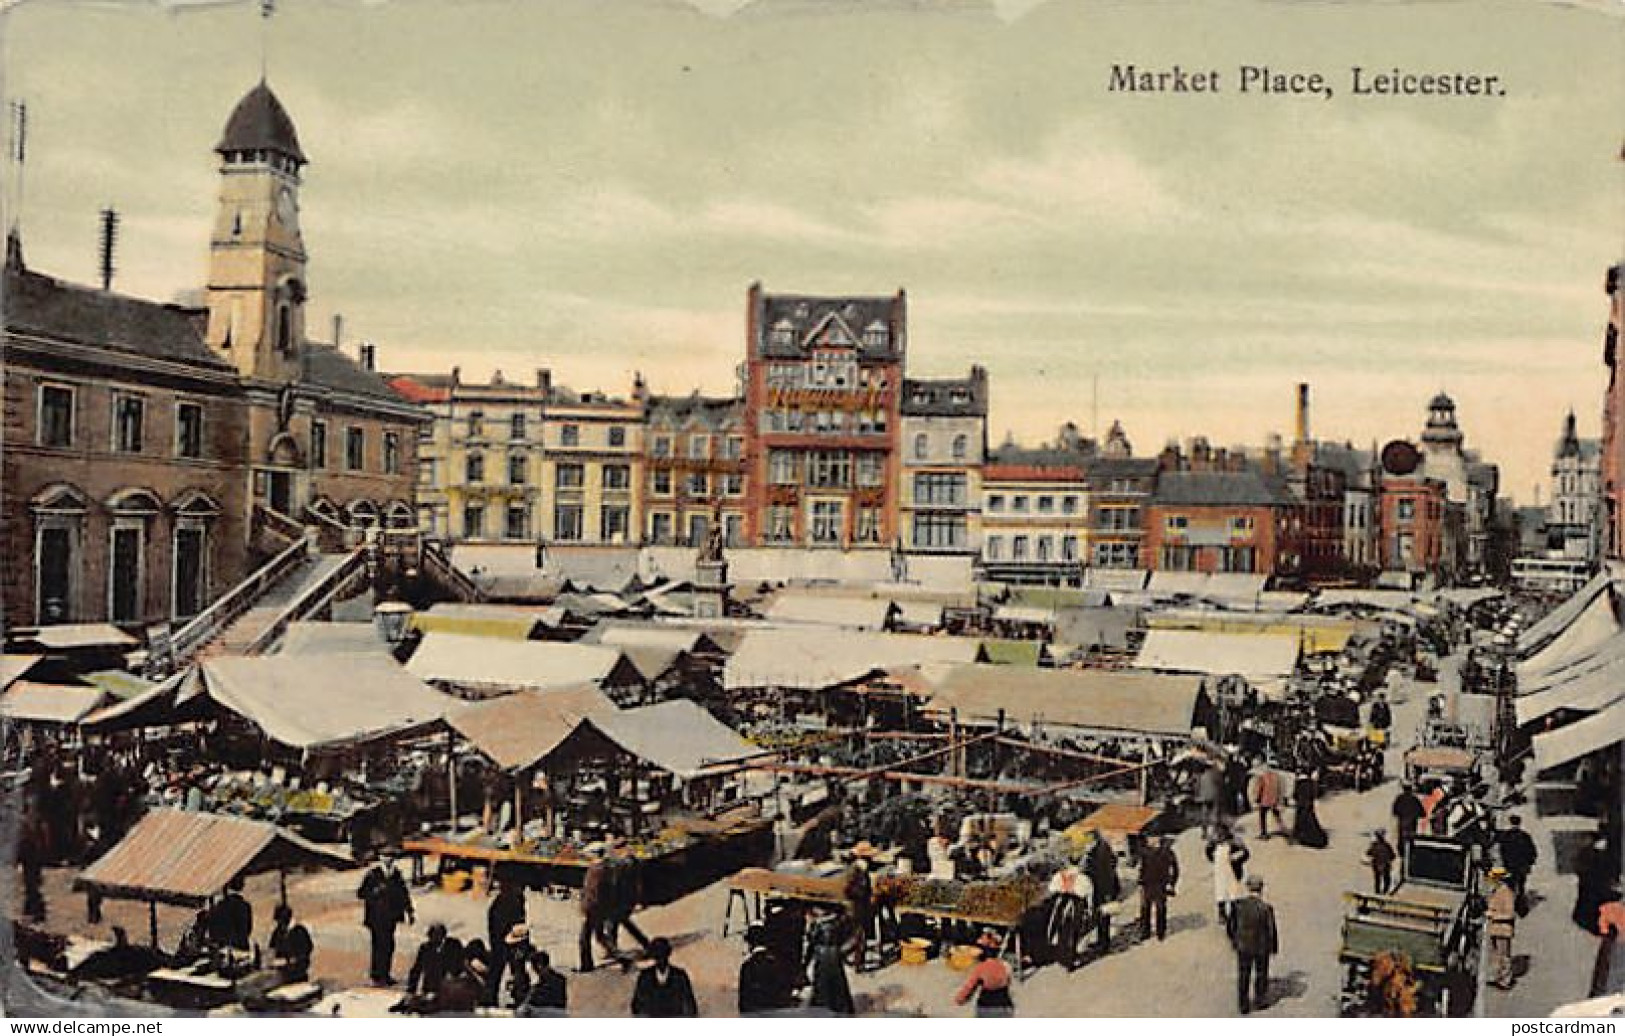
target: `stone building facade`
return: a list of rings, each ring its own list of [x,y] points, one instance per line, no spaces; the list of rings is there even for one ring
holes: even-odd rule
[[[906,553],[975,555],[981,548],[982,467],[986,453],[986,423],[988,407],[988,381],[985,369],[976,365],[964,379],[904,379],[900,444],[901,478],[899,484],[901,549]]]
[[[107,621],[134,628],[189,618],[242,578],[264,555],[284,544],[260,517],[411,525],[417,432],[423,413],[395,396],[379,377],[333,347],[305,338],[306,256],[298,221],[298,189],[306,161],[291,120],[263,81],[238,101],[217,147],[221,187],[210,245],[209,277],[204,307],[165,304],[65,282],[26,268],[21,241],[9,239],[5,267],[5,449],[0,457],[0,530],[3,534],[5,620],[10,625]]]
[[[712,524],[720,516],[725,546],[743,545],[746,513],[745,408],[743,399],[703,397],[697,393],[687,396],[654,396],[649,399],[646,411],[643,499],[644,542],[654,545],[702,546],[706,541]]]

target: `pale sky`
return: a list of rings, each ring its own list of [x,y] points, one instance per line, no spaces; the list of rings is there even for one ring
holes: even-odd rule
[[[661,392],[728,391],[743,353],[745,288],[820,294],[910,292],[910,369],[945,376],[981,361],[992,373],[991,439],[1048,437],[1064,419],[1092,426],[1091,385],[1098,378],[1099,428],[1120,417],[1140,453],[1197,433],[1226,446],[1290,430],[1293,383],[1313,383],[1315,434],[1360,443],[1419,434],[1427,399],[1441,387],[1456,397],[1469,442],[1503,465],[1503,488],[1527,502],[1569,405],[1586,435],[1599,428],[1604,269],[1625,250],[1625,5],[1609,2],[1266,3],[1219,0],[867,0],[284,0],[264,31],[270,82],[291,113],[308,156],[301,218],[311,262],[311,332],[325,336],[333,311],[344,313],[347,338],[377,341],[383,366],[525,377],[547,365],[564,384],[625,392],[636,368]],[[29,265],[72,280],[94,280],[98,209],[111,202],[123,213],[117,289],[164,299],[202,283],[216,181],[213,145],[233,104],[260,76],[262,27],[255,3],[28,0],[5,15],[5,91],[30,107],[29,156],[21,216]],[[1345,91],[1349,65],[1500,74],[1505,98],[1356,98]],[[1214,96],[1130,96],[1106,91],[1111,63],[1220,69],[1227,92]],[[1326,71],[1339,96],[1292,99],[1234,93],[1238,63]]]

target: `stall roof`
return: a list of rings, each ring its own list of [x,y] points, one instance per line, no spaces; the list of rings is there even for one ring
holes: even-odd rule
[[[997,608],[992,616],[995,621],[1047,626],[1053,625],[1056,619],[1055,610],[1047,607],[1014,605],[1004,605]]]
[[[35,654],[0,654],[0,690],[8,686],[24,676],[36,665],[42,660],[43,656]]]
[[[290,748],[311,749],[360,743],[432,724],[463,704],[456,699],[440,693],[386,657],[348,656],[342,665],[313,665],[307,658],[280,656],[256,657],[215,657],[202,663],[203,683],[210,699],[253,723],[269,738]]]
[[[411,621],[413,628],[425,633],[438,632],[520,640],[527,640],[543,622],[543,616],[536,610],[518,606],[463,604],[437,604],[430,611],[413,614]]]
[[[674,699],[654,705],[597,714],[585,720],[627,752],[681,778],[691,778],[702,773],[714,764],[759,754],[760,749],[745,740],[699,705],[687,699]]]
[[[110,897],[199,906],[219,894],[237,877],[264,870],[304,865],[341,867],[353,865],[350,858],[323,848],[275,825],[254,820],[209,813],[159,809],[146,814],[117,845],[83,871],[74,882],[75,890],[94,890]]]
[[[1331,588],[1319,590],[1314,599],[1314,604],[1321,607],[1362,606],[1380,610],[1402,611],[1410,607],[1416,598],[1409,590],[1359,589]]]
[[[96,648],[102,648],[123,650],[136,647],[140,642],[111,624],[65,624],[46,626],[28,631],[19,631],[14,638],[19,642],[37,646],[46,651],[65,651]]]
[[[542,691],[523,691],[477,703],[452,711],[446,719],[449,725],[501,768],[508,770],[527,770],[553,750],[585,718],[612,711],[616,707],[597,687],[589,685]]]
[[[1625,701],[1617,701],[1608,707],[1574,723],[1536,736],[1532,744],[1537,773],[1555,767],[1617,744],[1625,738]]]
[[[1208,581],[1202,592],[1204,596],[1221,600],[1234,600],[1252,604],[1257,602],[1268,580],[1268,575],[1248,573],[1215,573],[1209,577]]]
[[[1519,636],[1517,646],[1518,653],[1525,658],[1532,656],[1569,627],[1592,603],[1599,595],[1610,594],[1613,580],[1610,571],[1604,570],[1596,575],[1571,596],[1532,625]]]
[[[1488,600],[1503,596],[1503,591],[1489,587],[1456,587],[1440,589],[1433,595],[1437,598],[1444,600],[1457,607],[1468,608]]]
[[[1055,640],[1058,644],[1066,644],[1087,648],[1095,647],[1124,650],[1128,648],[1128,633],[1137,625],[1139,610],[1120,607],[1061,608],[1057,613]]]
[[[689,653],[704,652],[715,653],[720,650],[717,644],[703,632],[684,628],[648,625],[636,626],[612,623],[598,625],[583,641],[611,647],[664,647]]]
[[[125,670],[109,669],[87,673],[80,677],[90,684],[105,691],[111,696],[120,700],[127,700],[145,693],[154,686],[154,682]]]
[[[785,592],[778,594],[768,606],[764,617],[773,622],[813,624],[843,629],[878,631],[885,630],[896,608],[891,601],[878,598]]]
[[[986,663],[1004,666],[1020,666],[1035,667],[1044,663],[1046,644],[1040,640],[987,639],[983,641],[980,659]]]
[[[923,629],[936,629],[941,627],[943,622],[944,605],[938,602],[915,600],[897,600],[893,602],[898,610],[897,620],[908,626]]]
[[[609,676],[624,656],[614,648],[563,642],[517,641],[447,632],[427,633],[405,668],[422,680],[461,686],[510,690],[567,687],[590,682],[599,683]]]
[[[1613,664],[1583,671],[1538,692],[1521,695],[1515,699],[1516,721],[1520,727],[1564,709],[1585,712],[1596,712],[1625,697],[1625,664],[1617,661]]]
[[[1201,677],[1125,671],[1027,668],[970,664],[922,666],[921,672],[934,688],[929,707],[939,711],[956,708],[962,718],[992,720],[1003,710],[1006,719],[1017,724],[1032,721],[1094,729],[1181,736],[1189,734],[1202,681]]]
[[[972,638],[894,634],[818,629],[774,629],[752,629],[744,634],[725,668],[725,686],[730,689],[758,687],[821,689],[850,682],[874,670],[933,662],[974,662],[982,642]]]
[[[191,709],[183,713],[178,707],[178,691],[189,681],[196,684],[200,679],[195,668],[188,667],[131,698],[103,707],[84,717],[80,724],[85,730],[104,733],[158,726],[185,721],[191,717]]]
[[[385,655],[389,647],[370,623],[297,622],[290,625],[277,650],[277,654],[288,656],[318,656],[364,654]]]
[[[655,645],[644,646],[627,646],[619,649],[633,666],[645,682],[653,682],[668,673],[687,656],[681,649]]]
[[[1616,635],[1585,654],[1562,661],[1553,667],[1525,675],[1521,673],[1517,683],[1519,695],[1529,695],[1552,688],[1601,668],[1610,667],[1625,661],[1625,632]]]
[[[1085,570],[1084,587],[1118,591],[1127,591],[1132,592],[1144,590],[1150,573],[1143,569],[1104,569],[1091,567]]]
[[[1620,632],[1612,591],[1596,594],[1578,615],[1540,648],[1517,666],[1520,680],[1532,678],[1543,672],[1583,658],[1596,652]]]
[[[1206,590],[1210,578],[1209,574],[1198,572],[1166,571],[1159,570],[1152,572],[1147,590],[1156,596],[1199,595]]]
[[[1188,609],[1171,609],[1148,616],[1147,625],[1153,629],[1198,631],[1216,633],[1288,636],[1296,638],[1304,651],[1313,654],[1340,653],[1360,627],[1357,621],[1323,616],[1295,616],[1255,612],[1234,612]]]
[[[1300,643],[1297,635],[1270,633],[1225,633],[1198,631],[1153,629],[1149,631],[1134,666],[1141,669],[1251,677],[1286,677],[1295,671],[1300,651]]]
[[[99,688],[74,685],[44,684],[23,680],[15,682],[0,695],[0,715],[17,722],[46,723],[64,725],[75,724],[96,710],[106,700],[107,694]]]

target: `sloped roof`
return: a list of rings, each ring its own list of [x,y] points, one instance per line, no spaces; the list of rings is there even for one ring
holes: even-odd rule
[[[757,350],[761,356],[800,358],[813,343],[809,339],[822,328],[834,326],[849,334],[859,355],[868,358],[889,359],[901,356],[903,351],[903,297],[900,291],[897,296],[860,296],[822,297],[763,293],[760,297]],[[864,331],[877,322],[886,326],[888,332],[886,344],[879,346],[867,344]],[[791,345],[776,344],[772,332],[779,328],[791,331]]]
[[[234,879],[251,873],[282,867],[305,866],[345,867],[354,862],[270,823],[219,814],[160,809],[145,814],[122,840],[75,879],[74,890],[94,889],[109,897],[155,901],[197,907],[221,893]]]
[[[1520,681],[1534,679],[1542,673],[1558,668],[1568,663],[1581,660],[1601,650],[1613,640],[1620,630],[1612,592],[1596,594],[1581,612],[1555,636],[1536,652],[1517,665],[1517,671]]]
[[[1299,638],[1290,634],[1254,633],[1227,633],[1181,630],[1151,629],[1134,663],[1135,668],[1216,675],[1238,675],[1246,677],[1284,677],[1295,672],[1300,650]]]
[[[1050,669],[988,665],[926,665],[920,671],[934,688],[929,707],[938,711],[955,708],[963,719],[993,720],[1002,711],[1007,721],[1022,724],[1032,721],[1095,729],[1175,735],[1189,734],[1202,681],[1200,677],[1089,669]]]
[[[931,662],[973,662],[982,643],[972,638],[877,633],[830,629],[780,629],[754,629],[745,633],[725,669],[726,688],[761,687],[820,689],[851,682],[875,670]]]
[[[371,623],[303,621],[290,624],[276,650],[277,654],[287,656],[321,656],[358,654],[367,655],[384,655],[389,649]]]
[[[14,721],[59,724],[74,724],[96,710],[107,699],[107,694],[99,688],[74,685],[45,684],[21,680],[10,685],[0,696],[0,715]]]
[[[900,404],[901,413],[906,416],[986,417],[989,406],[988,380],[984,368],[974,367],[968,377],[937,379],[905,379]]]
[[[659,704],[596,714],[586,720],[626,751],[678,777],[690,778],[701,773],[713,764],[759,754],[759,750],[696,703],[685,699],[673,699]]]
[[[1625,739],[1625,701],[1615,701],[1615,703],[1576,722],[1536,736],[1531,743],[1537,772],[1561,765],[1597,751],[1614,746]]]
[[[1527,658],[1542,648],[1578,618],[1597,596],[1611,589],[1613,578],[1612,573],[1605,569],[1594,576],[1572,595],[1532,625],[1519,636],[1517,646],[1519,654]]]
[[[601,623],[583,639],[588,642],[600,644],[611,647],[663,647],[693,653],[697,650],[715,650],[718,646],[703,631],[687,628],[644,625],[635,626],[616,623]]]
[[[1291,502],[1284,481],[1252,470],[1237,471],[1165,471],[1158,478],[1152,499],[1157,503],[1175,506],[1272,506]]]
[[[731,397],[707,397],[695,393],[687,396],[651,396],[646,405],[647,419],[651,426],[674,426],[691,423],[707,429],[720,429],[737,424],[744,419],[744,400]]]
[[[764,616],[771,621],[826,626],[832,628],[877,631],[884,630],[894,608],[892,601],[876,598],[797,593],[790,591],[781,591],[769,605]]]
[[[543,691],[523,691],[468,705],[451,713],[447,720],[449,725],[501,768],[508,770],[526,770],[548,754],[572,732],[582,719],[616,710],[614,704],[594,685],[588,684]]]
[[[544,616],[536,610],[515,606],[480,604],[441,603],[434,605],[429,611],[412,614],[411,623],[412,627],[425,633],[449,633],[519,640],[527,640],[544,621]]]
[[[459,686],[504,690],[557,688],[604,681],[623,656],[617,649],[572,643],[540,641],[517,641],[449,632],[429,632],[406,665],[407,671],[420,679]]]
[[[1561,710],[1593,712],[1603,709],[1625,697],[1625,660],[1616,655],[1609,664],[1575,672],[1538,691],[1519,695],[1514,701],[1517,724],[1522,727]]]
[[[463,703],[433,689],[387,657],[347,656],[342,665],[315,665],[306,657],[278,655],[258,657],[216,657],[204,661],[201,668],[206,692],[213,701],[248,720],[272,740],[292,748],[315,749],[369,741],[432,724]]]
[[[25,676],[36,664],[42,660],[43,656],[34,654],[0,654],[0,690]]]
[[[232,373],[236,369],[209,349],[204,340],[205,310],[161,303],[73,284],[30,270],[5,267],[6,329],[16,332],[29,332],[90,346],[194,365],[214,373]]]
[[[404,398],[378,372],[366,370],[340,349],[330,345],[307,341],[302,349],[304,378],[307,383],[337,391],[398,403]]]
[[[304,163],[308,161],[300,146],[294,124],[279,100],[263,79],[242,97],[229,117],[216,150],[217,154],[238,151],[273,150]]]

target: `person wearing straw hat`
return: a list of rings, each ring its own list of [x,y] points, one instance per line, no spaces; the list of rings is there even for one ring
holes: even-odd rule
[[[1243,1016],[1267,1006],[1270,958],[1278,952],[1279,944],[1274,908],[1261,897],[1265,882],[1258,874],[1251,874],[1245,880],[1248,895],[1233,904],[1230,923],[1230,936],[1238,961],[1237,984],[1238,1009]]]
[[[995,931],[985,930],[978,938],[977,945],[981,952],[981,959],[971,971],[955,997],[955,1005],[964,1005],[974,994],[976,998],[975,1011],[978,1017],[1010,1017],[1014,1015],[1014,1004],[1010,994],[1012,975],[1010,967],[1000,956],[1001,940]]]
[[[1515,980],[1512,947],[1517,921],[1516,894],[1509,880],[1509,872],[1505,867],[1495,866],[1490,869],[1488,876],[1494,886],[1489,896],[1486,913],[1492,972],[1490,984],[1498,989],[1511,990]]]

